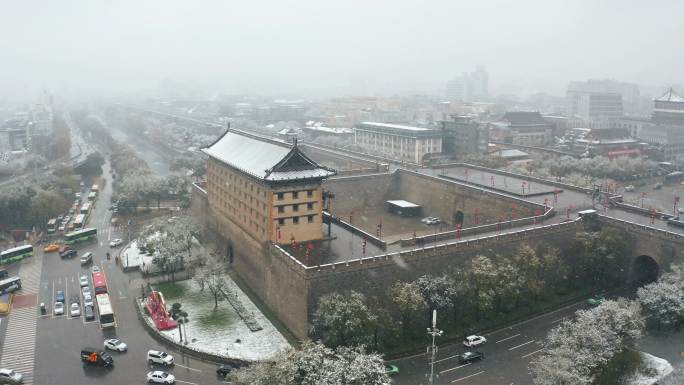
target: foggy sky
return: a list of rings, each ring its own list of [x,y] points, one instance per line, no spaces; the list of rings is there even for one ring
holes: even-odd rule
[[[683,18],[684,2],[675,0],[654,2],[623,0],[588,1],[431,1],[375,0],[225,1],[5,1],[0,7],[0,98],[28,97],[44,87],[59,92],[83,95],[153,92],[166,80],[227,93],[315,96],[391,94],[397,92],[442,93],[445,81],[482,63],[490,74],[490,89],[494,92],[530,93],[539,91],[562,95],[569,81],[603,77],[646,84],[684,83]]]

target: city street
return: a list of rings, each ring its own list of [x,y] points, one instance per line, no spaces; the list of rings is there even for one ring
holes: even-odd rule
[[[563,318],[572,316],[576,310],[586,307],[584,301],[512,326],[484,335],[488,342],[483,346],[473,349],[484,353],[485,357],[482,361],[464,365],[458,363],[457,355],[470,350],[459,343],[440,346],[435,362],[435,373],[438,377],[436,384],[446,384],[453,383],[475,385],[512,385],[528,384],[531,382],[527,367],[530,361],[541,349],[541,343],[550,329],[558,325]],[[417,355],[389,362],[400,367],[400,373],[394,380],[397,385],[406,385],[429,384],[425,374],[429,372],[429,358],[425,352]],[[439,336],[436,342],[439,346]]]

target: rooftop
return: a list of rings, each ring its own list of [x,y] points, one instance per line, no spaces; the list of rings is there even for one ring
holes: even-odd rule
[[[335,170],[319,165],[300,151],[296,145],[291,145],[281,141],[271,140],[233,130],[228,130],[218,140],[202,150],[207,155],[225,164],[259,179],[274,182],[301,179],[322,179],[336,174]]]
[[[673,88],[669,88],[663,95],[658,98],[655,99],[655,101],[676,102],[680,103],[684,103],[684,98],[675,92]]]
[[[395,124],[384,123],[372,122],[362,122],[359,124],[378,127],[395,129],[399,130],[418,131],[434,131],[433,129],[420,127],[410,126]]]
[[[511,125],[545,125],[549,124],[545,121],[540,113],[536,111],[510,111],[506,112],[502,119],[511,123]]]

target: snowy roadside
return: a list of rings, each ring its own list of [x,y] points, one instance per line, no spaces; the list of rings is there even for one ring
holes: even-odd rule
[[[642,360],[642,365],[638,368],[637,372],[627,379],[625,383],[629,385],[653,385],[670,374],[673,370],[673,368],[667,360],[660,358],[644,352],[640,352]]]

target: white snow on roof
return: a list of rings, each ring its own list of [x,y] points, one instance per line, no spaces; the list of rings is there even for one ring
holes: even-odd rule
[[[372,122],[362,122],[361,125],[366,125],[386,128],[390,128],[402,130],[419,131],[434,131],[434,130],[427,128],[418,127],[395,124],[384,123]]]
[[[387,203],[395,205],[404,208],[416,208],[421,206],[413,203],[403,200],[388,200]]]

